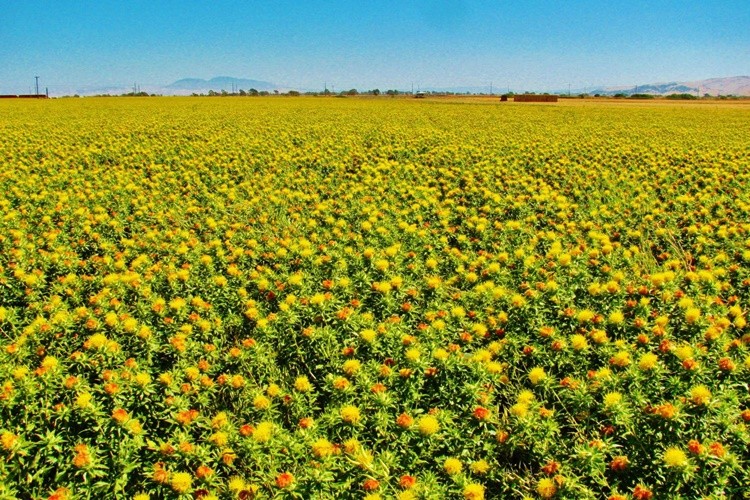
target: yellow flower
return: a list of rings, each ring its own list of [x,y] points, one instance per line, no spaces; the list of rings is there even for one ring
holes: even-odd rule
[[[618,392],[610,392],[605,395],[603,399],[604,406],[608,408],[616,405],[620,403],[622,399],[622,395]]]
[[[665,450],[663,458],[665,463],[668,467],[681,468],[688,466],[689,464],[688,458],[685,452],[675,447],[670,447]]]
[[[79,408],[84,409],[88,408],[91,404],[92,395],[88,392],[84,392],[79,394],[76,399],[75,403]]]
[[[274,429],[274,425],[269,422],[260,422],[252,435],[254,440],[258,442],[263,443],[269,441],[272,435]]]
[[[430,415],[424,415],[419,419],[418,423],[418,427],[419,431],[422,435],[429,436],[435,434],[439,430],[440,426],[438,420],[434,416]]]
[[[463,494],[465,500],[484,500],[485,489],[482,485],[475,483],[471,483],[464,487]]]
[[[531,383],[535,385],[541,382],[546,379],[547,375],[544,369],[540,367],[535,367],[530,371],[528,376]]]
[[[645,353],[639,360],[638,365],[640,369],[645,371],[653,369],[657,364],[658,360],[658,356],[653,353]]]
[[[433,353],[433,357],[438,360],[441,361],[445,361],[450,355],[448,351],[442,348],[437,348]]]
[[[228,481],[227,488],[234,493],[238,493],[246,489],[246,484],[244,480],[240,477],[234,476]]]
[[[692,388],[690,392],[690,398],[692,402],[696,405],[700,406],[705,405],[710,401],[712,395],[709,389],[704,385],[699,385]]]
[[[261,394],[259,394],[254,397],[253,401],[253,405],[256,409],[261,410],[265,410],[269,408],[271,403],[270,399],[265,396]]]
[[[693,357],[693,347],[687,344],[674,348],[673,352],[682,362]]]
[[[19,440],[19,436],[7,431],[3,431],[0,435],[0,443],[5,450],[10,450],[17,444]]]
[[[630,354],[626,351],[619,351],[611,358],[610,363],[615,366],[621,367],[625,367],[629,365],[631,361],[630,358]]]
[[[142,434],[143,430],[141,423],[136,419],[132,419],[134,420],[130,420],[127,424],[127,427],[130,432],[135,435],[139,435]]]
[[[356,438],[351,438],[349,439],[343,443],[344,449],[347,453],[352,454],[358,450],[359,450],[361,446],[359,442]]]
[[[316,457],[321,458],[331,455],[334,451],[334,447],[331,442],[324,438],[320,438],[312,444],[312,452]]]
[[[454,458],[447,458],[444,463],[443,467],[447,474],[452,475],[459,474],[462,470],[462,464],[458,459]]]
[[[309,380],[306,376],[301,376],[296,378],[294,386],[297,391],[302,392],[308,392],[312,390],[312,385]]]
[[[51,356],[45,356],[45,358],[43,359],[41,364],[42,368],[46,369],[47,370],[51,370],[57,367],[58,363],[58,361],[55,357]]]
[[[557,491],[557,488],[553,480],[549,478],[541,478],[537,484],[537,492],[542,498],[547,499],[553,497]]]
[[[138,326],[138,321],[133,318],[127,318],[127,319],[123,321],[123,328],[125,331],[130,333],[135,332]]]
[[[621,324],[624,320],[624,314],[620,311],[615,311],[610,314],[608,318],[608,322],[613,325],[617,325]]]
[[[189,473],[181,472],[177,472],[172,475],[171,479],[171,483],[172,489],[176,492],[180,493],[184,493],[188,492],[191,488],[192,478]]]
[[[351,405],[347,405],[342,407],[340,411],[340,415],[343,421],[350,424],[356,424],[360,420],[361,416],[360,411],[357,407]]]
[[[360,370],[361,366],[361,362],[355,359],[351,359],[344,362],[343,366],[343,370],[346,375],[352,376],[356,374]]]
[[[520,404],[527,405],[531,404],[535,399],[535,395],[529,390],[522,390],[519,394],[516,401]]]
[[[701,310],[697,308],[691,307],[686,310],[685,315],[685,319],[687,323],[692,324],[694,323],[700,318],[701,314]]]
[[[416,348],[409,348],[405,353],[405,357],[408,361],[413,362],[414,362],[418,361],[421,355],[420,350]]]
[[[151,376],[147,373],[143,372],[139,372],[135,377],[135,380],[137,384],[141,386],[145,386],[149,384],[151,381]]]
[[[577,351],[585,350],[588,346],[588,342],[584,335],[579,334],[575,334],[571,336],[571,346]]]
[[[590,332],[591,339],[597,344],[602,344],[607,343],[609,339],[605,331],[600,329],[595,329]]]
[[[368,343],[372,343],[376,338],[377,334],[375,330],[371,329],[365,329],[360,333],[360,337],[364,341]]]
[[[510,408],[510,412],[517,417],[522,418],[526,417],[528,413],[529,407],[527,404],[517,403]]]
[[[490,470],[490,466],[486,460],[482,459],[471,463],[470,468],[475,474],[481,475],[485,474]]]
[[[223,427],[228,423],[228,415],[224,412],[220,412],[216,415],[215,415],[211,422],[212,427],[216,429]]]
[[[226,432],[220,431],[211,435],[208,440],[217,446],[222,447],[226,446],[228,442],[228,436]]]
[[[98,349],[102,348],[107,344],[108,340],[106,336],[100,333],[98,333],[89,337],[89,338],[84,344],[85,349]]]
[[[578,313],[576,317],[580,324],[581,323],[586,323],[590,321],[595,317],[595,313],[593,311],[586,309],[584,309]]]

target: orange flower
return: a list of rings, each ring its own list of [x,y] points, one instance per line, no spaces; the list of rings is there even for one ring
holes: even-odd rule
[[[10,450],[17,444],[19,440],[19,436],[5,430],[0,436],[0,442],[5,450]]]
[[[188,425],[199,416],[199,412],[194,409],[190,409],[192,410],[187,410],[179,412],[175,417],[178,422],[182,425]]]
[[[116,408],[112,413],[112,418],[119,423],[123,423],[129,419],[129,415],[127,411],[121,408]]]
[[[491,414],[490,410],[480,406],[481,407],[476,407],[473,412],[473,416],[477,419],[482,421],[487,420],[490,418]]]
[[[622,471],[628,468],[629,462],[628,458],[625,456],[615,456],[612,461],[610,465],[611,470],[616,471]]]
[[[197,478],[201,479],[204,478],[210,477],[215,472],[209,467],[204,465],[200,465],[197,469],[195,474]]]
[[[688,446],[688,450],[692,453],[698,455],[703,453],[704,451],[704,446],[698,441],[694,439],[689,441]]]
[[[653,493],[646,487],[641,485],[637,485],[633,492],[633,496],[634,500],[651,500],[653,497]]]
[[[729,358],[728,357],[724,357],[720,359],[718,363],[720,370],[727,372],[731,372],[735,369],[735,365],[733,361]]]
[[[237,456],[232,450],[224,450],[222,454],[222,462],[226,465],[231,466],[234,461],[236,460]]]
[[[721,458],[725,456],[726,451],[723,445],[719,442],[714,442],[709,445],[709,453],[717,458]]]
[[[655,413],[661,417],[665,419],[671,419],[675,417],[677,410],[675,406],[670,403],[666,403],[655,408]]]
[[[89,466],[91,463],[91,455],[88,448],[85,444],[77,444],[74,448],[75,454],[73,460],[73,465],[78,468],[83,468]]]
[[[294,477],[291,473],[287,472],[283,472],[277,476],[275,481],[278,488],[287,488],[292,485],[294,481]]]
[[[378,489],[380,485],[378,481],[374,479],[370,478],[370,479],[365,480],[363,484],[363,489],[368,492],[374,491],[374,490]]]
[[[300,419],[298,424],[301,429],[307,429],[311,428],[314,424],[314,420],[309,417],[305,417]]]
[[[546,474],[548,475],[552,475],[556,473],[559,469],[560,465],[555,461],[551,461],[546,464],[546,465],[542,467],[542,471]]]
[[[376,383],[371,387],[371,391],[376,394],[385,392],[386,391],[386,387],[384,384],[380,383]]]
[[[415,486],[416,482],[416,478],[414,476],[408,475],[404,475],[400,477],[399,483],[400,487],[404,489],[409,489]]]
[[[69,489],[64,487],[62,487],[55,490],[52,495],[48,496],[48,500],[67,500],[70,496],[71,493]]]
[[[397,417],[396,422],[399,427],[403,428],[407,428],[411,426],[414,422],[414,418],[409,415],[405,413],[402,413]]]

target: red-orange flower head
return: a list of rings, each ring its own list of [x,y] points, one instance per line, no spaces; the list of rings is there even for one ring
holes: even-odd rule
[[[378,489],[380,485],[378,481],[374,479],[370,478],[370,479],[365,480],[363,484],[363,489],[368,492],[374,491]]]
[[[409,415],[405,413],[402,413],[397,417],[396,422],[399,427],[403,428],[407,428],[411,426],[414,422],[414,418]]]
[[[283,472],[277,476],[275,481],[278,488],[287,488],[292,485],[294,481],[294,477],[291,473],[287,472]]]
[[[416,482],[416,478],[414,476],[408,475],[404,475],[400,477],[399,483],[400,487],[404,489],[409,489],[415,486]]]
[[[477,419],[481,421],[485,421],[489,419],[491,415],[491,411],[486,408],[479,406],[475,408],[473,412],[473,416]]]

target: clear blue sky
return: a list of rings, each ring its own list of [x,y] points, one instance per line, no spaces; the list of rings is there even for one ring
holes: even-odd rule
[[[287,87],[318,88],[325,82],[338,88],[409,88],[412,82],[423,87],[480,86],[493,82],[496,88],[547,90],[617,84],[636,84],[750,74],[750,0],[680,1],[530,0],[520,1],[440,0],[362,2],[259,0],[144,1],[0,0],[0,92],[26,92],[39,74],[42,87],[117,85],[163,85],[185,77],[209,78],[224,75],[270,81]]]

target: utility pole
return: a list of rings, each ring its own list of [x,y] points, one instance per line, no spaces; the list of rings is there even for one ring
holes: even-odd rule
[[[571,93],[571,85],[569,82],[568,87],[568,97],[570,97]]]
[[[39,95],[39,76],[35,76],[36,84],[35,86],[36,90],[36,95]]]
[[[490,82],[490,95],[493,95],[493,82]]]

